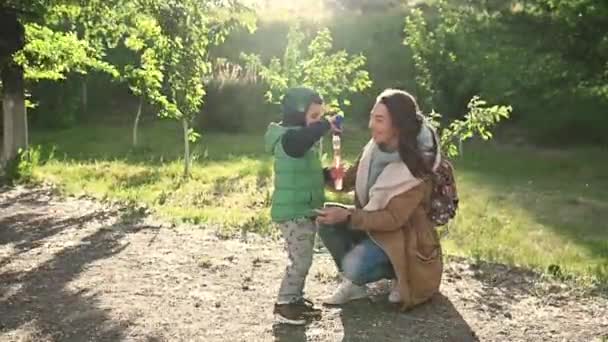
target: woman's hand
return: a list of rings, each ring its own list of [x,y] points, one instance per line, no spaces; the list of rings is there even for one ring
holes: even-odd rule
[[[316,219],[316,223],[330,225],[346,222],[348,219],[351,213],[348,209],[337,207],[327,207],[329,208],[320,209],[316,210],[318,215]]]

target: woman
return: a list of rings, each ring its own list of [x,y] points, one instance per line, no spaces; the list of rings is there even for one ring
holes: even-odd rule
[[[369,125],[372,137],[355,165],[347,171],[344,177],[344,191],[355,189],[356,208],[351,209],[338,206],[327,207],[318,211],[319,234],[332,256],[344,279],[337,290],[325,303],[337,305],[367,296],[365,284],[386,278],[396,280],[388,299],[394,303],[401,303],[402,309],[407,309],[426,301],[438,292],[443,267],[441,249],[438,236],[433,223],[428,216],[432,186],[429,177],[433,169],[438,167],[440,160],[436,135],[432,129],[426,125],[413,96],[401,90],[388,89],[378,96],[376,103],[371,112]]]

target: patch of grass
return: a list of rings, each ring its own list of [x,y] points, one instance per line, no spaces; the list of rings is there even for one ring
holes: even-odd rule
[[[572,275],[593,282],[608,284],[608,178],[608,159],[600,157],[607,152],[601,149],[541,150],[529,147],[512,147],[487,143],[467,145],[464,157],[455,162],[462,206],[444,241],[445,250],[451,254],[526,266],[545,271],[557,269],[560,276]],[[263,152],[262,134],[203,134],[202,140],[192,148],[198,156],[192,169],[192,178],[182,180],[181,143],[179,127],[168,121],[142,127],[144,148],[134,152],[129,145],[129,127],[85,127],[59,132],[33,132],[32,138],[45,149],[55,146],[57,157],[34,170],[34,178],[41,180],[49,180],[61,186],[65,192],[76,194],[85,193],[99,198],[142,203],[163,218],[221,228],[224,233],[249,231],[271,234],[275,231],[269,219],[269,207],[272,183],[272,165],[270,156]],[[366,132],[345,132],[344,141],[346,159],[353,161],[367,139]],[[329,201],[353,202],[351,196],[328,194]]]
[[[565,151],[549,151],[530,148],[484,145],[472,147],[463,159],[458,161],[458,176],[462,207],[446,242],[448,251],[469,256],[539,268],[546,271],[551,267],[559,266],[562,274],[593,275],[596,281],[606,282],[608,267],[608,233],[606,229],[608,216],[608,180],[605,176],[608,171],[608,161],[598,157],[607,152],[597,149],[577,149]]]

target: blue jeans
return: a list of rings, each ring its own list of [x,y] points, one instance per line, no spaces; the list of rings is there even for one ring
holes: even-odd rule
[[[336,264],[339,271],[343,273],[343,276],[358,285],[362,285],[384,279],[395,279],[395,274],[392,265],[388,257],[382,249],[374,242],[370,238],[365,232],[354,230],[347,224],[338,224],[334,225],[320,225],[318,233],[324,244],[329,251]]]

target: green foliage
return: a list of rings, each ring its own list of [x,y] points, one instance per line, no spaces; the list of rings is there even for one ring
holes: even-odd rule
[[[214,63],[214,73],[206,83],[205,105],[201,114],[197,116],[195,124],[197,128],[213,131],[228,132],[261,131],[267,127],[268,122],[277,119],[279,111],[276,105],[262,101],[267,90],[267,86],[261,81],[253,70],[249,70],[239,65],[223,59],[216,59]]]
[[[88,42],[101,56],[105,56],[105,51],[116,47],[122,38],[127,28],[127,19],[134,14],[135,7],[134,2],[127,0],[88,0],[86,1],[71,1],[59,2],[50,8],[49,12],[45,16],[46,22],[50,27],[60,29],[68,28],[68,30],[76,32],[78,37]]]
[[[256,68],[268,75],[261,83],[228,83],[216,80],[210,74],[210,57],[206,55],[207,69],[202,78],[207,92],[189,124],[198,129],[243,130],[269,120],[276,107],[257,100],[265,82],[269,83],[272,102],[276,103],[285,84],[285,77],[304,79],[304,60],[319,71],[308,75],[310,82],[321,83],[323,92],[339,91],[329,82],[322,82],[316,75],[333,73],[329,64],[315,61],[310,50],[312,44],[305,33],[326,25],[332,30],[316,44],[316,50],[323,50],[329,40],[331,48],[320,57],[329,59],[337,51],[345,51],[349,59],[363,54],[368,77],[375,82],[363,91],[324,95],[332,105],[358,117],[366,117],[375,94],[387,87],[398,87],[414,92],[426,113],[435,110],[443,114],[446,121],[466,115],[470,99],[476,95],[490,103],[508,103],[514,107],[506,132],[542,143],[563,144],[607,144],[607,135],[602,130],[608,123],[604,108],[608,105],[608,39],[603,29],[607,24],[607,3],[591,0],[536,0],[526,1],[468,0],[464,1],[430,1],[408,6],[393,6],[390,11],[340,12],[327,22],[319,24],[318,16],[302,24],[299,34],[292,34],[287,47],[286,35],[293,18],[265,18],[256,35],[249,35],[255,24],[254,16],[237,2],[207,1],[200,4],[205,13],[206,51],[236,61],[243,50],[260,55]],[[46,127],[69,126],[84,118],[78,103],[82,74],[86,73],[92,96],[88,106],[104,108],[86,118],[105,120],[111,111],[116,117],[135,111],[126,84],[136,96],[146,93],[146,101],[154,111],[181,117],[181,110],[172,99],[167,67],[170,63],[168,28],[176,28],[162,12],[165,6],[161,1],[95,0],[90,1],[62,0],[10,0],[5,4],[33,12],[21,18],[28,28],[28,47],[16,57],[26,68],[31,103],[40,105],[31,113],[35,122]],[[355,10],[370,6],[370,1],[355,1]],[[125,84],[110,83],[117,70]],[[112,111],[99,105],[111,101]],[[344,101],[353,103],[347,110]],[[195,98],[201,94],[194,88]]]
[[[423,103],[432,108],[436,104],[439,85],[441,81],[440,74],[432,71],[431,67],[444,71],[445,74],[454,73],[454,68],[458,67],[457,63],[458,57],[455,52],[450,50],[450,38],[463,24],[464,17],[461,12],[448,9],[441,0],[438,4],[438,24],[430,31],[428,24],[421,10],[414,8],[406,18],[404,30],[406,34],[404,42],[412,51],[414,64],[416,68],[416,77],[418,93],[422,98]],[[441,128],[440,118],[441,114],[431,111],[430,119],[434,127],[440,129],[441,143],[444,153],[449,157],[454,157],[461,153],[460,148],[463,142],[477,135],[486,141],[493,137],[491,130],[503,119],[508,119],[513,107],[498,105],[488,107],[486,102],[475,95],[468,103],[466,113],[462,119],[453,120],[447,127]]]
[[[42,79],[59,80],[64,79],[68,73],[73,72],[85,74],[90,70],[106,72],[114,77],[118,77],[118,72],[114,66],[104,60],[106,48],[114,48],[126,28],[123,21],[129,14],[126,0],[94,0],[83,2],[64,0],[46,1],[30,0],[22,4],[26,6],[25,26],[26,32],[26,45],[24,50],[15,55],[16,62],[24,66],[26,71],[26,79],[37,81]]]
[[[246,14],[247,8],[236,1],[158,1],[154,0],[140,3],[123,3],[120,25],[121,29],[105,32],[108,37],[124,35],[124,46],[132,52],[132,57],[122,67],[123,77],[133,94],[159,107],[159,116],[179,120],[183,125],[185,174],[189,174],[190,160],[189,143],[197,140],[201,136],[190,127],[196,114],[201,110],[204,93],[204,80],[211,70],[211,64],[207,54],[210,45],[220,43],[233,28],[241,24],[253,30],[254,21]],[[139,113],[133,131],[135,144]],[[84,29],[92,35],[94,31]]]
[[[556,36],[552,37],[553,41],[558,39],[562,42],[561,48],[569,59],[575,59],[589,63],[592,70],[600,70],[608,65],[608,37],[605,28],[608,23],[608,3],[604,1],[592,0],[536,0],[532,2],[535,10],[534,14],[551,20],[563,28]],[[596,81],[606,81],[608,76],[604,73],[596,76]]]
[[[18,149],[17,157],[6,165],[4,177],[6,182],[11,183],[26,183],[34,181],[34,171],[44,164],[45,162],[54,158],[54,148],[45,156],[43,156],[43,151],[42,146],[38,145],[30,146],[26,149]]]
[[[262,101],[267,90],[267,86],[260,82],[253,83],[239,82],[222,82],[214,80],[208,83],[205,104],[202,114],[197,117],[197,127],[211,131],[218,132],[260,132],[264,130],[270,121],[277,121],[280,117],[280,108],[276,105]]]
[[[166,91],[167,99],[163,106],[161,115],[181,120],[190,121],[198,111],[202,103],[202,98],[204,94],[203,78],[209,71],[210,66],[206,56],[209,43],[208,32],[208,22],[202,7],[193,1],[170,1],[160,3],[155,15],[166,38],[167,47],[163,62],[166,72],[167,87]]]
[[[203,79],[211,71],[211,66],[207,56],[208,47],[214,41],[220,41],[215,35],[221,35],[223,31],[211,31],[209,11],[213,6],[212,1],[202,2],[192,0],[180,1],[174,1],[158,2],[154,14],[166,39],[167,48],[164,52],[163,61],[163,66],[166,71],[165,77],[166,87],[164,92],[165,96],[158,99],[161,106],[161,116],[167,117],[181,121],[183,126],[184,142],[184,176],[189,176],[190,160],[189,142],[197,140],[198,136],[190,126],[196,114],[200,111],[205,93]]]
[[[480,92],[478,74],[469,72],[475,69],[480,59],[479,52],[485,53],[488,51],[479,49],[476,40],[470,38],[476,30],[492,19],[489,14],[479,13],[468,7],[451,7],[444,1],[438,1],[427,13],[414,7],[406,17],[404,29],[405,37],[403,43],[412,51],[412,61],[414,65],[416,82],[415,89],[422,106],[427,110],[437,110],[445,112],[464,110],[464,106],[473,95]],[[468,59],[471,50],[475,56],[474,60]]]
[[[606,17],[601,15],[607,7],[591,1],[563,1],[538,0],[530,2],[509,4],[487,1],[448,2],[439,1],[423,10],[413,9],[406,18],[404,42],[412,53],[417,83],[414,89],[425,109],[434,109],[451,117],[458,116],[468,110],[466,105],[472,96],[477,95],[491,103],[508,103],[513,105],[513,121],[521,135],[531,138],[536,142],[565,144],[578,143],[606,143],[606,137],[596,128],[608,125],[608,119],[602,109],[608,102],[606,95],[608,53],[602,48],[605,34],[599,30]]]
[[[116,70],[109,64],[101,59],[96,50],[85,40],[78,39],[74,32],[57,32],[35,23],[25,24],[26,34],[26,47],[14,56],[16,62],[24,67],[26,79],[35,81],[43,79],[56,80],[64,79],[66,74],[72,71],[85,74],[88,68],[115,74]]]
[[[458,156],[461,151],[459,149],[463,142],[476,136],[480,137],[484,140],[490,140],[493,136],[491,130],[503,119],[508,119],[512,110],[511,106],[500,106],[502,105],[487,106],[487,102],[476,96],[471,99],[468,105],[468,110],[463,119],[454,120],[446,127],[440,130],[440,135],[441,145],[443,152],[447,157],[452,158]],[[429,116],[434,127],[438,129],[440,125],[438,121],[442,116],[434,112]]]
[[[306,35],[301,29],[299,25],[293,25],[288,34],[287,43],[282,60],[273,57],[267,65],[263,64],[259,56],[243,54],[242,57],[249,68],[257,70],[260,76],[269,86],[269,90],[266,95],[267,101],[277,104],[287,88],[298,86],[308,86],[319,92],[324,98],[329,111],[340,114],[344,114],[343,107],[350,105],[349,94],[360,92],[370,87],[372,83],[369,77],[369,73],[363,69],[366,60],[363,55],[350,56],[344,49],[333,53],[333,41],[329,28],[321,29],[305,48]]]
[[[162,116],[183,120],[190,122],[199,111],[202,104],[204,92],[204,78],[211,72],[211,64],[207,55],[210,45],[222,42],[233,27],[241,23],[238,19],[250,17],[240,12],[248,10],[237,2],[207,1],[202,2],[193,0],[181,1],[160,1],[154,9],[154,15],[159,24],[166,39],[166,47],[163,54],[163,66],[165,70],[167,100],[162,102]],[[249,19],[244,19],[243,24],[251,29],[253,24]]]
[[[162,61],[163,55],[168,48],[168,42],[162,34],[161,28],[153,17],[139,12],[132,17],[127,35],[124,41],[125,46],[136,54],[136,57],[132,64],[127,64],[124,68],[123,76],[127,81],[132,92],[137,96],[145,96],[154,100],[161,96],[160,92],[163,80],[163,68]]]
[[[406,35],[404,42],[413,52],[412,59],[416,69],[416,92],[420,105],[424,105],[427,107],[432,106],[434,96],[434,88],[429,58],[431,54],[433,54],[437,44],[437,40],[433,35],[429,34],[422,11],[418,9],[414,9],[406,19],[404,31]]]
[[[26,150],[20,150],[18,154],[18,168],[17,166],[18,174],[18,179],[24,181],[30,180],[32,177],[34,169],[40,165],[41,161],[40,157],[41,155],[40,151],[40,147],[31,147]]]

